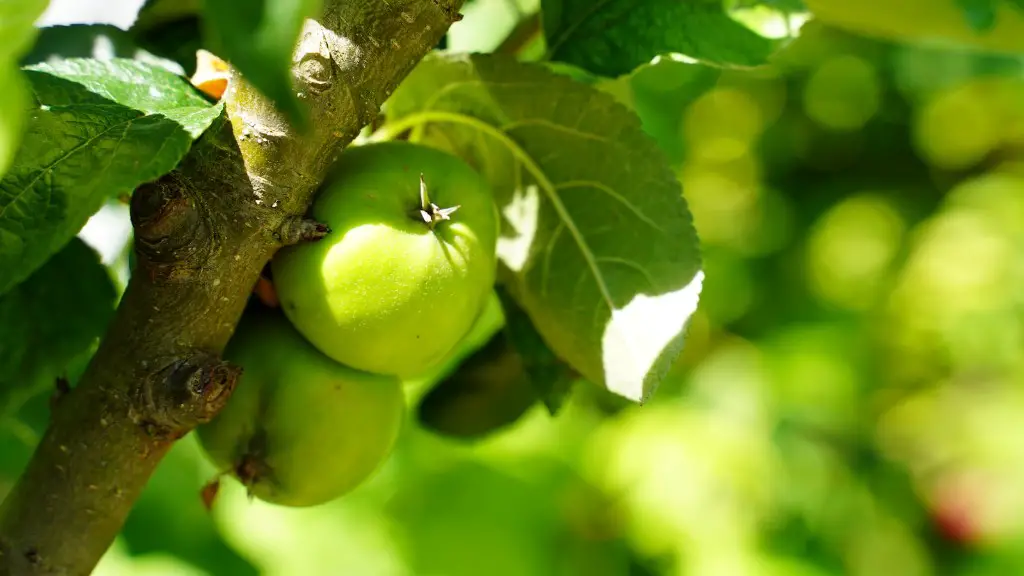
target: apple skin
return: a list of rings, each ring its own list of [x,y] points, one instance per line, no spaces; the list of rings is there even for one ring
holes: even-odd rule
[[[248,488],[250,495],[271,503],[295,507],[313,506],[338,498],[365,482],[390,455],[401,429],[406,407],[402,382],[394,377],[357,371],[330,360],[302,338],[280,311],[256,308],[246,311],[225,351],[224,358],[243,367],[241,379],[224,409],[212,420],[196,429],[199,442],[214,465],[223,471],[229,471]]]
[[[443,361],[472,326],[495,283],[498,212],[487,181],[460,158],[438,149],[396,140],[350,148],[340,155],[326,186],[318,193],[310,214],[332,230],[320,241],[282,248],[272,260],[273,282],[284,313],[306,339],[332,359],[360,370],[411,379]],[[425,180],[431,201],[441,208],[460,206],[448,219],[432,228],[419,216],[421,172]]]

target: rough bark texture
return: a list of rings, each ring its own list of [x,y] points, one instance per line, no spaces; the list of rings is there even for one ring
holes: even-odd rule
[[[457,15],[463,0],[328,0],[321,20],[307,22],[295,52],[293,70],[295,92],[310,105],[310,132],[298,135],[280,114],[235,74],[225,95],[226,116],[207,131],[177,171],[136,191],[130,204],[136,239],[137,266],[107,335],[78,385],[54,404],[52,421],[26,470],[0,508],[0,574],[89,575],[116,536],[139,493],[173,442],[217,413],[233,391],[241,370],[220,361],[221,352],[232,333],[261,269],[280,245],[319,237],[326,231],[300,219],[333,158],[378,112],[379,106],[419,60],[439,41]]]

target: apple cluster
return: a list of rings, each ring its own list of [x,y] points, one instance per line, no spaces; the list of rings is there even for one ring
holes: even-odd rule
[[[223,355],[245,371],[226,407],[213,420],[196,430],[201,444],[216,467],[240,480],[254,497],[285,506],[312,506],[340,497],[368,479],[391,453],[406,411],[402,383],[445,360],[469,331],[483,308],[495,281],[498,214],[488,182],[462,159],[434,148],[399,140],[351,147],[341,154],[310,209],[310,217],[331,229],[321,240],[282,248],[270,262],[279,308],[251,307],[247,309]]]

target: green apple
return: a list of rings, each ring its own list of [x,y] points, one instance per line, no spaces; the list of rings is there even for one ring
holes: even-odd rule
[[[488,182],[460,158],[438,149],[402,141],[354,146],[341,154],[326,185],[321,189],[311,209],[311,216],[332,229],[325,239],[281,249],[272,260],[273,282],[284,313],[310,342],[329,357],[357,369],[409,378],[422,373],[445,359],[470,328],[492,290],[495,279],[498,213]]]
[[[390,454],[399,433],[406,405],[401,381],[395,377],[358,371],[332,361],[309,344],[279,311],[249,309],[243,317],[225,351],[224,358],[243,367],[242,379],[223,410],[210,422],[197,428],[198,440],[216,467],[229,472],[246,485],[251,495],[271,503],[296,507],[317,505],[342,496],[367,480]]]

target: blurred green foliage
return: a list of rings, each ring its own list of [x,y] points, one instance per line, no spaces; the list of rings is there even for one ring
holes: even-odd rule
[[[853,35],[810,21],[770,68],[723,71],[665,58],[618,79],[597,82],[641,115],[645,127],[674,161],[704,246],[707,281],[684,354],[649,405],[631,406],[578,386],[555,419],[537,402],[518,422],[479,442],[462,442],[430,434],[410,416],[395,454],[372,480],[341,500],[312,509],[287,509],[248,499],[239,485],[225,480],[211,513],[203,508],[199,489],[216,474],[190,437],[179,443],[162,465],[97,575],[197,575],[634,576],[876,576],[1002,576],[1024,572],[1024,429],[1015,424],[1024,408],[1024,59],[944,48],[888,43]],[[446,40],[450,51],[492,50],[539,2],[475,1]],[[45,416],[45,395],[30,401],[10,399],[0,420],[3,485],[13,481]],[[409,384],[411,406],[429,389],[429,381]]]

